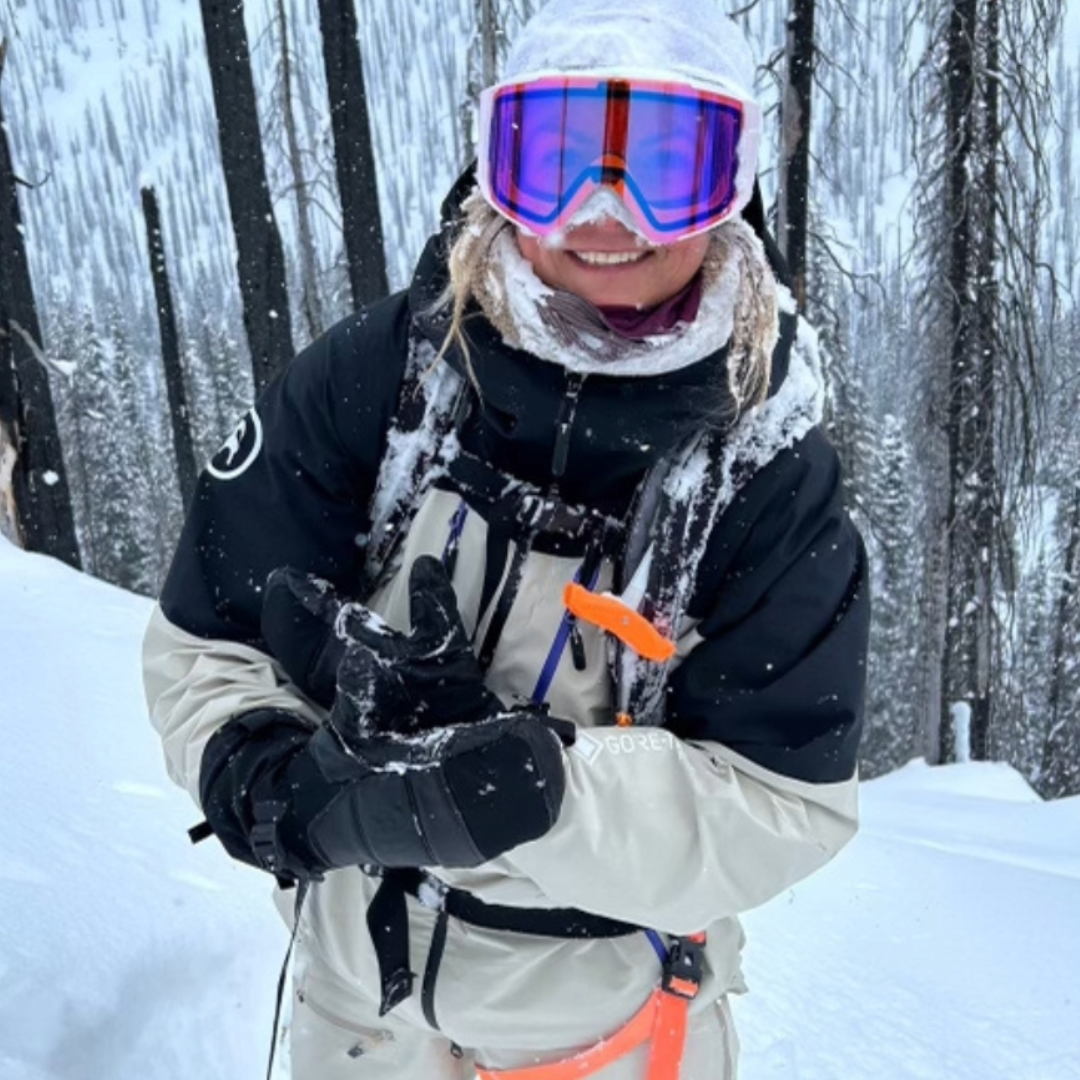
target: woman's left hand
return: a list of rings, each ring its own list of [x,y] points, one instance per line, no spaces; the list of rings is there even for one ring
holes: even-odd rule
[[[330,583],[287,569],[274,571],[268,582],[262,622],[263,635],[275,656],[298,685],[320,703],[333,707],[333,720],[344,736],[374,732],[414,733],[432,728],[478,721],[503,710],[502,703],[485,688],[482,673],[461,620],[453,588],[440,560],[424,555],[412,565],[409,581],[411,631],[406,634],[395,630],[361,602],[342,602]]]

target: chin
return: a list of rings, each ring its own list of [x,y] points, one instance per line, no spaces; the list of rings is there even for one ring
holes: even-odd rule
[[[651,294],[642,291],[630,292],[619,290],[604,290],[591,293],[585,292],[580,293],[596,307],[627,307],[643,309],[657,305],[660,301]]]

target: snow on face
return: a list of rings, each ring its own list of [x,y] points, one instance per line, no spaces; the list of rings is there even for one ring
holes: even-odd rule
[[[632,213],[620,197],[610,187],[600,187],[590,196],[566,223],[563,227],[538,240],[543,246],[558,249],[565,246],[567,234],[575,229],[591,224],[602,224],[610,220],[616,222],[633,235],[637,245],[643,247],[650,246],[650,241],[645,237]]]

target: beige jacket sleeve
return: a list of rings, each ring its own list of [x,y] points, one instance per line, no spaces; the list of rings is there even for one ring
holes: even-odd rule
[[[143,646],[144,687],[152,724],[162,739],[169,776],[198,802],[200,760],[208,740],[233,716],[258,708],[282,708],[319,723],[321,712],[291,684],[279,666],[267,654],[243,645],[221,640],[209,642],[175,627],[156,606],[145,634]]]
[[[660,729],[579,728],[577,744],[566,754],[567,790],[559,822],[544,838],[516,849],[489,864],[495,875],[530,880],[550,905],[580,908],[676,934],[697,932],[717,920],[758,906],[824,865],[856,832],[857,780],[834,784],[809,784],[777,775],[714,743],[687,743]],[[319,724],[323,712],[299,692],[270,657],[250,647],[221,640],[207,641],[179,629],[155,608],[144,639],[144,684],[152,722],[161,737],[170,776],[198,801],[200,759],[208,740],[234,715],[257,708],[283,708]]]
[[[831,784],[811,784],[779,776],[714,743],[686,744],[662,729],[609,729],[581,730],[577,744],[567,755],[568,786],[560,820],[544,838],[513,850],[505,859],[518,871],[530,877],[556,905],[576,907],[676,934],[696,933],[717,920],[758,906],[827,863],[857,831],[857,779]]]

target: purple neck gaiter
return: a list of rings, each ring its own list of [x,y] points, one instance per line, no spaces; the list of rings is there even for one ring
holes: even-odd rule
[[[703,292],[702,275],[699,271],[681,291],[655,307],[642,309],[631,306],[604,306],[597,309],[612,332],[629,340],[643,340],[649,337],[670,332],[680,323],[692,323],[698,314]]]

